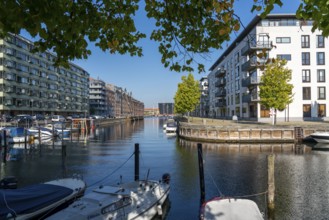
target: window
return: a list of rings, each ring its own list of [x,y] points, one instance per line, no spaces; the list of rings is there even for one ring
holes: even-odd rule
[[[317,35],[317,48],[324,48],[325,46],[324,47],[325,43],[324,45],[325,40],[324,36],[320,35]]]
[[[277,59],[283,60],[287,60],[287,61],[291,60],[291,54],[278,54],[277,57]]]
[[[318,70],[317,71],[317,81],[320,82],[325,82],[325,70],[324,69],[320,69]]]
[[[325,53],[323,52],[317,52],[317,65],[325,65]]]
[[[310,73],[312,72],[308,69],[304,69],[303,71],[302,69],[302,82],[311,82]]]
[[[276,43],[291,43],[291,38],[289,37],[277,37],[276,39]]]
[[[308,52],[303,52],[302,55],[302,65],[310,65],[310,53]]]
[[[311,87],[303,87],[303,100],[311,100]]]
[[[303,117],[311,117],[311,105],[309,104],[304,104],[303,107]]]
[[[318,117],[326,117],[326,104],[318,104]]]
[[[304,48],[310,48],[310,36],[308,35],[302,35],[301,38],[301,47]]]
[[[321,100],[326,99],[325,88],[326,87],[318,87],[318,99]]]

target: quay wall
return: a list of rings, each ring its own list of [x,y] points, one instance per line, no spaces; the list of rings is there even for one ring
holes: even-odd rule
[[[180,122],[178,129],[178,134],[180,138],[183,138],[188,140],[205,142],[226,143],[293,143],[309,139],[309,135],[314,132],[319,130],[315,128],[300,128],[301,134],[297,134],[295,127],[252,127],[248,128],[248,127],[222,126],[193,125],[188,123]]]

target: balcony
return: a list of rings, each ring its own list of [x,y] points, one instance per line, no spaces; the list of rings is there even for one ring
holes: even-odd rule
[[[222,97],[226,96],[226,90],[221,90],[215,93],[215,97]]]
[[[272,41],[259,41],[255,42],[251,42],[244,47],[243,47],[241,51],[241,55],[244,56],[253,52],[257,50],[271,50],[273,47]]]
[[[244,94],[242,97],[242,102],[244,103],[255,102],[259,102],[260,100],[259,94],[257,93],[254,93],[250,94]]]
[[[215,84],[216,87],[222,87],[226,85],[226,79],[224,78],[222,78],[218,80]]]
[[[265,59],[257,59],[256,57],[254,58],[253,58],[249,60],[243,64],[242,63],[241,70],[244,71],[250,71],[259,67],[263,67],[266,63],[267,60]]]
[[[215,73],[215,77],[220,77],[225,76],[226,70],[222,69],[218,69]]]
[[[249,76],[249,77],[242,79],[242,87],[248,87],[258,85],[261,83],[261,77],[259,76],[255,77],[253,76]]]

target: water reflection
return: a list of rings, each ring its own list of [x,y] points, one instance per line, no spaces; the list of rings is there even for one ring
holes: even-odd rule
[[[19,186],[50,180],[55,178],[77,174],[83,175],[89,187],[115,170],[119,167],[119,171],[113,174],[107,181],[114,184],[120,181],[120,175],[124,181],[131,181],[134,177],[134,161],[128,161],[123,167],[119,166],[130,157],[134,150],[134,144],[139,142],[141,155],[140,164],[140,175],[143,179],[150,169],[150,178],[156,179],[166,172],[170,172],[172,178],[169,207],[166,219],[198,219],[198,213],[200,196],[197,150],[197,143],[180,139],[176,136],[169,136],[162,130],[165,119],[149,118],[143,121],[125,122],[110,125],[106,127],[99,127],[94,130],[76,133],[70,139],[62,140],[58,139],[53,141],[30,145],[26,149],[22,146],[11,146],[7,152],[10,156],[6,155],[7,163],[1,165],[0,177],[9,176],[16,176],[19,181]],[[275,201],[275,219],[327,219],[329,212],[327,208],[329,201],[329,155],[327,151],[316,150],[320,147],[314,143],[298,145],[288,144],[225,144],[203,143],[206,195],[207,199],[222,194],[229,196],[251,195],[267,191],[267,155],[272,153],[276,155],[275,168],[276,196]],[[261,211],[266,212],[266,198],[262,195],[251,198],[259,205]]]

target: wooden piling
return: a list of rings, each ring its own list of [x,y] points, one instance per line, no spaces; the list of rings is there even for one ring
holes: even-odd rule
[[[4,141],[3,148],[3,163],[6,163],[7,149],[7,133],[5,128],[3,131],[3,143]]]
[[[204,174],[203,160],[202,151],[202,144],[200,143],[197,144],[198,154],[198,159],[199,171],[200,187],[201,196],[200,198],[200,202],[202,205],[205,201],[205,191]]]
[[[139,144],[137,143],[135,143],[135,153],[134,151],[135,157],[135,181],[138,181],[139,179]]]
[[[269,154],[267,158],[268,158],[268,205],[269,213],[273,213],[273,212],[275,205],[275,177],[274,179],[275,168],[274,163],[275,165],[275,157],[273,154]]]

